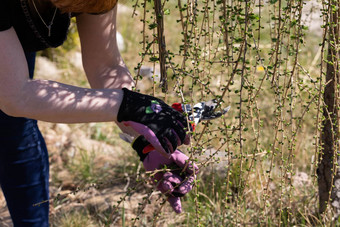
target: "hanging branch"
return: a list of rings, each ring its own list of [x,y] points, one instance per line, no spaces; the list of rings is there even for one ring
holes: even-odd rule
[[[161,0],[155,0],[154,3],[155,12],[157,25],[157,35],[159,50],[159,59],[161,76],[160,85],[162,88],[162,92],[166,93],[168,89],[167,79],[166,64],[166,56],[167,54],[165,41],[164,30],[164,22],[163,17],[164,13],[162,7]]]

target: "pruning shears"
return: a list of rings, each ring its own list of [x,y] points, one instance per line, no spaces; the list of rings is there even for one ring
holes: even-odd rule
[[[186,104],[176,103],[172,104],[172,107],[180,112],[184,112],[188,114],[189,120],[194,122],[196,126],[200,121],[204,121],[216,119],[224,115],[225,114],[229,111],[231,107],[229,106],[225,108],[222,109],[222,111],[215,111],[218,106],[218,102],[215,98],[206,102],[200,102],[196,104],[195,104],[192,108],[190,104]]]
[[[216,99],[212,99],[212,100],[200,102],[192,106],[189,104],[176,103],[172,104],[172,108],[176,109],[178,111],[183,113],[187,113],[189,121],[193,122],[192,126],[194,131],[195,127],[199,122],[204,121],[213,120],[221,117],[227,113],[230,109],[232,107],[228,106],[224,108],[220,111],[216,111],[217,108],[219,103]],[[126,133],[121,133],[119,134],[120,138],[129,143],[133,143],[134,139],[133,137]]]

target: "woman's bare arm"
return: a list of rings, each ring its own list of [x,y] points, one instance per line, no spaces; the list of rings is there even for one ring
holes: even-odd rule
[[[30,80],[28,76],[28,68],[23,50],[14,29],[10,29],[0,32],[0,101],[0,109],[9,115],[20,117],[26,117],[50,122],[63,123],[76,123],[89,122],[112,121],[116,120],[117,115],[122,98],[122,91],[119,89],[88,89],[71,86],[51,81],[41,80]]]
[[[116,24],[117,5],[115,8],[105,14],[99,15],[82,14],[77,17],[77,27],[81,43],[82,59],[85,72],[92,88],[121,88],[125,87],[130,89],[134,84],[132,77],[122,58],[117,45],[116,34],[117,31]]]
[[[80,14],[77,18],[77,27],[81,43],[82,57],[84,69],[89,82],[92,88],[104,88],[117,89],[125,87],[130,89],[135,85],[132,77],[121,56],[117,43],[116,35],[117,29],[116,21],[118,4],[113,10],[101,15]],[[131,135],[137,136],[136,132],[120,123],[116,122],[121,129],[123,131]]]

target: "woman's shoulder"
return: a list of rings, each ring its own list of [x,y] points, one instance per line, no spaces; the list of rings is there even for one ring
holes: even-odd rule
[[[66,38],[70,22],[70,18],[68,14],[63,14],[52,5],[47,9],[42,10],[39,6],[34,7],[34,0],[1,0],[0,7],[0,18],[1,16],[0,29],[6,30],[12,26],[15,30],[24,50],[29,51],[36,51],[51,47],[56,47],[62,44]]]

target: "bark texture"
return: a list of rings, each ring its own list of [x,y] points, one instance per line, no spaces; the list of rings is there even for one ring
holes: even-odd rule
[[[322,123],[323,127],[321,139],[322,143],[322,152],[319,158],[318,174],[319,192],[319,213],[321,214],[325,212],[328,204],[331,204],[335,212],[335,218],[339,217],[340,211],[340,170],[338,166],[340,165],[339,138],[339,96],[340,86],[339,64],[340,60],[339,55],[339,43],[340,32],[339,27],[340,3],[336,0],[328,2],[332,6],[329,12],[329,20],[330,24],[328,28],[328,52],[327,61],[326,84],[324,91],[324,102],[323,115],[324,119]]]

